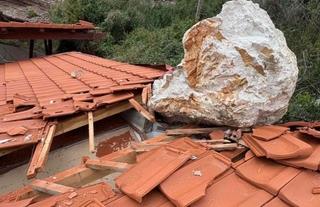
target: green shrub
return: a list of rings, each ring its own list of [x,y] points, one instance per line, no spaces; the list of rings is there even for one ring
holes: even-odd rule
[[[182,37],[186,29],[187,29],[192,25],[193,21],[182,21],[165,28],[154,30],[148,30],[144,28],[139,28],[130,33],[121,44],[114,46],[112,57],[119,60],[134,63],[159,64],[169,64],[176,65],[180,62],[183,57],[183,50],[181,42]]]
[[[320,120],[320,99],[316,99],[314,95],[307,92],[301,92],[303,93],[296,94],[291,100],[286,116],[284,117],[284,121],[295,121],[300,120],[309,121]]]

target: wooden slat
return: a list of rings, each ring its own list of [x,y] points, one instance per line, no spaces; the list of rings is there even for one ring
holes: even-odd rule
[[[45,164],[47,160],[48,156],[51,146],[54,135],[55,135],[56,125],[51,125],[49,129],[48,133],[44,141],[43,147],[42,147],[39,158],[37,164],[37,170],[43,170]]]
[[[130,104],[144,117],[151,122],[155,122],[155,117],[151,114],[143,107],[134,99],[132,98],[133,99],[129,99]]]
[[[229,150],[233,150],[237,149],[238,145],[237,143],[228,143],[226,144],[213,144],[215,145],[206,144],[206,148],[207,147],[214,150],[219,151]]]
[[[95,153],[95,149],[94,134],[94,129],[93,114],[92,112],[88,112],[88,121],[89,137],[89,150],[91,153]]]
[[[69,192],[75,190],[74,188],[62,185],[47,181],[43,180],[40,180],[36,179],[30,184],[33,189],[38,191],[41,192],[46,193],[52,195],[60,194]]]
[[[61,121],[58,122],[57,129],[55,134],[56,136],[70,131],[84,126],[88,125],[88,118],[87,114],[82,114],[77,116],[73,116],[72,118]],[[132,105],[127,101],[123,101],[106,107],[95,111],[93,113],[93,118],[94,122],[95,122],[122,112],[123,112],[132,108]],[[137,101],[141,99],[140,95],[139,97],[136,97]]]
[[[224,127],[215,127],[213,128],[184,128],[176,129],[166,130],[166,134],[169,135],[185,135],[202,134],[208,134],[215,130],[220,129],[218,130],[225,129]]]
[[[170,142],[165,142],[149,143],[151,144],[147,143],[140,143],[132,142],[131,145],[132,149],[133,149],[137,152],[146,152],[154,149],[167,144]]]
[[[128,170],[131,166],[131,165],[127,163],[117,162],[105,160],[89,160],[85,163],[86,167],[96,170],[112,170],[118,172],[122,172]]]

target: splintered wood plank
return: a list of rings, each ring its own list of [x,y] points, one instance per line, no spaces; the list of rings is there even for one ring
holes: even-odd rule
[[[31,187],[35,190],[52,195],[60,194],[69,192],[75,190],[75,188],[70,187],[43,180],[36,179],[31,183]]]
[[[96,170],[112,170],[118,172],[122,172],[128,170],[132,165],[127,163],[117,162],[105,160],[89,160],[85,162],[86,167]]]
[[[215,127],[213,128],[186,128],[174,129],[166,130],[166,134],[169,135],[184,135],[201,134],[208,134],[215,130],[222,129],[226,129],[223,127]]]
[[[88,112],[88,119],[89,135],[89,150],[91,153],[95,153],[95,149],[94,134],[94,127],[93,114],[92,112]]]
[[[151,89],[151,84],[148,84],[147,86],[143,88],[141,96],[142,100],[142,103],[145,105],[147,105],[148,100],[149,100],[152,88]]]
[[[45,164],[47,160],[48,156],[51,146],[53,138],[55,133],[56,127],[56,125],[51,125],[49,129],[48,133],[44,141],[43,146],[41,150],[37,164],[37,170],[39,170],[39,171],[43,170]]]
[[[151,122],[155,122],[155,117],[151,114],[143,107],[134,99],[132,97],[130,100],[129,98],[129,103],[144,117]]]
[[[43,147],[43,143],[44,145],[43,141],[40,141],[36,146],[35,150],[33,154],[32,158],[27,171],[27,178],[30,179],[34,177],[35,177],[37,172],[36,172],[38,160],[42,149]]]

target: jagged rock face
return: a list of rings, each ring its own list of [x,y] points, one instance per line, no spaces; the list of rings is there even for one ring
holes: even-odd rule
[[[163,79],[155,81],[153,87],[153,95],[149,101],[149,107],[173,121],[195,122],[242,127],[273,123],[281,119],[287,110],[288,103],[294,91],[298,75],[296,56],[287,46],[285,38],[282,32],[276,28],[267,13],[256,4],[250,1],[242,0],[235,0],[225,3],[220,14],[215,17],[203,20],[190,28],[183,37],[183,44],[185,53],[184,58],[173,74],[166,75]]]

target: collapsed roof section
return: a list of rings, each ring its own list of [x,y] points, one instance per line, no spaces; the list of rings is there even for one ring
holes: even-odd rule
[[[122,112],[134,107],[143,116],[153,122],[154,118],[140,103],[146,104],[151,92],[151,83],[157,78],[162,76],[167,70],[118,62],[97,57],[77,52],[70,52],[9,63],[0,65],[0,155],[10,153],[12,149],[37,143],[27,174],[29,178],[33,176],[44,166],[54,136],[80,127],[89,124],[90,151],[95,151],[93,122]],[[77,112],[88,112],[87,114]]]
[[[320,184],[318,172],[281,162],[256,156],[254,151],[248,151],[242,159],[233,163],[226,157],[208,148],[203,141],[195,138],[169,136],[162,134],[157,137],[145,141],[139,144],[145,145],[144,151],[138,150],[131,146],[131,147],[103,156],[96,160],[87,159],[85,163],[42,180],[35,180],[29,185],[0,197],[0,203],[4,205],[15,205],[19,202],[25,202],[27,206],[88,206],[131,206],[135,207],[142,206],[157,206],[161,207],[186,206],[198,207],[229,206],[317,206],[320,201],[319,188]],[[297,136],[298,131],[283,130],[277,126],[269,126],[255,129],[254,134],[248,133],[243,136],[254,136],[258,133],[259,137],[268,138],[272,134],[279,134],[274,140],[288,133],[293,133],[296,138],[304,141],[308,139],[318,140],[317,138],[301,134]],[[111,187],[104,183],[97,183],[100,178],[115,172],[123,173],[116,180],[117,190],[111,191]],[[281,143],[282,151],[286,151],[286,143]],[[281,129],[282,133],[278,133],[276,129]],[[152,144],[152,149],[147,147]],[[49,195],[44,197],[42,193]],[[299,149],[302,145],[297,145]]]

